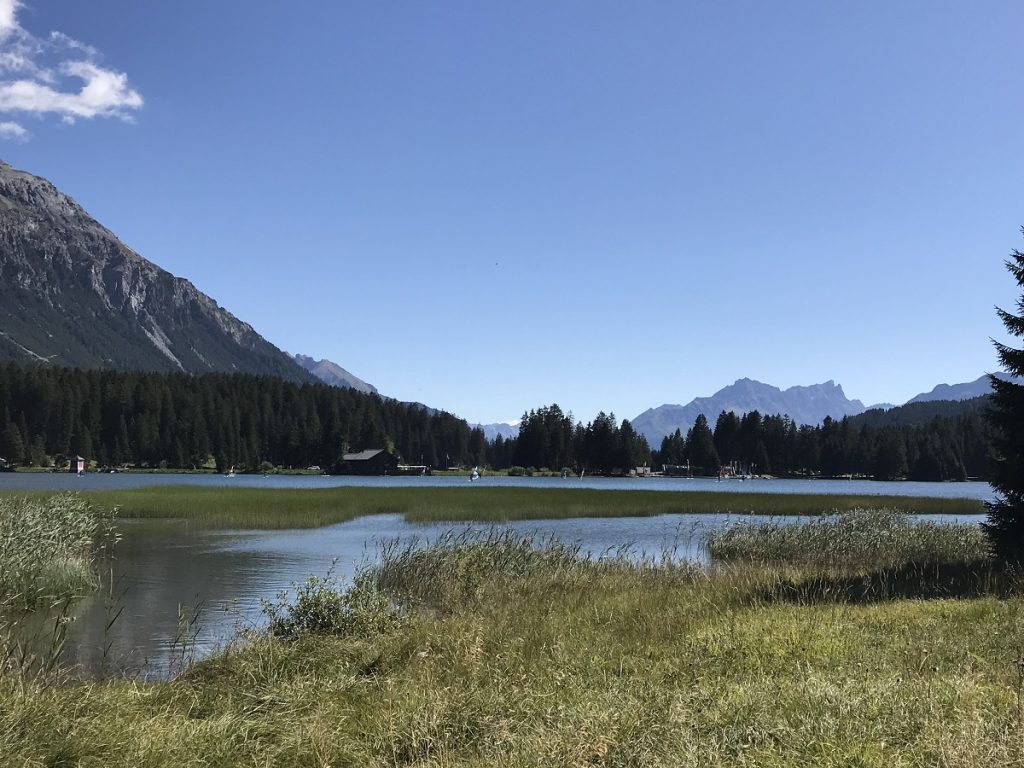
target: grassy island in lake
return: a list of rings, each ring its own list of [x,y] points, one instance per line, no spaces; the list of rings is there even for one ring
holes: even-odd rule
[[[919,514],[983,514],[983,502],[970,499],[923,498],[895,496],[783,494],[724,492],[674,492],[588,489],[560,489],[470,486],[454,488],[416,487],[391,488],[341,487],[318,489],[213,488],[197,486],[162,486],[120,491],[89,492],[84,495],[99,507],[117,507],[120,518],[174,518],[199,526],[243,528],[309,528],[351,520],[359,516],[385,513],[400,514],[412,522],[487,522],[594,517],[634,517],[681,513],[712,514],[816,515],[859,508],[884,508]]]

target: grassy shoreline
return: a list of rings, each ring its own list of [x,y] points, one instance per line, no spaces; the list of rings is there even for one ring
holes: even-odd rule
[[[597,562],[581,558],[572,547],[495,534],[387,550],[381,565],[344,594],[314,579],[300,599],[280,608],[277,636],[266,633],[199,664],[175,680],[159,683],[127,681],[51,686],[30,682],[0,688],[0,736],[12,764],[135,766],[281,765],[338,766],[769,766],[951,766],[996,768],[1024,763],[1024,720],[1020,651],[1024,638],[1024,600],[979,591],[970,599],[896,599],[877,594],[866,600],[844,588],[837,572],[803,568],[738,566],[707,572],[682,562],[639,563],[613,558]],[[970,548],[941,553],[944,566],[958,567],[974,556]],[[825,580],[826,588],[813,592],[788,587]],[[918,588],[928,588],[935,577],[921,568]]]
[[[824,495],[654,491],[488,487],[469,487],[461,488],[377,488],[351,487],[316,489],[213,488],[197,486],[154,487],[117,491],[88,491],[81,494],[99,508],[118,508],[118,518],[156,518],[179,519],[196,526],[276,529],[317,527],[375,514],[401,514],[410,522],[489,522],[596,517],[638,517],[680,513],[713,514],[815,515],[866,507],[883,507],[909,513],[947,515],[984,513],[984,503],[978,500],[859,495]],[[13,495],[46,496],[38,493]]]

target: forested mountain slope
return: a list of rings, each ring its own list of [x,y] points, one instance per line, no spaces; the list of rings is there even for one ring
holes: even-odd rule
[[[300,354],[295,354],[294,359],[297,363],[324,383],[334,386],[354,389],[361,392],[378,394],[377,388],[356,376],[332,361],[326,359],[316,360],[312,357]]]
[[[988,403],[988,396],[962,400],[942,400],[912,401],[902,406],[893,407],[887,410],[873,409],[849,418],[851,425],[858,428],[865,426],[874,428],[881,427],[921,426],[929,423],[937,418],[956,418],[982,415]]]
[[[219,468],[257,469],[265,463],[294,467],[334,467],[344,452],[387,447],[406,460],[435,466],[450,463],[478,464],[484,462],[486,445],[482,431],[450,414],[326,384],[299,384],[271,377],[242,374],[207,374],[201,375],[84,370],[0,363],[0,456],[19,466],[61,464],[61,457],[78,454],[99,464],[182,468],[207,466],[214,461]]]

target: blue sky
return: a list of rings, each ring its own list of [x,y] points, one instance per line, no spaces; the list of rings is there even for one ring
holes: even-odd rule
[[[1024,7],[1018,2],[517,2],[143,3],[127,0],[82,3],[0,0],[0,158],[58,183],[137,252],[195,284],[283,349],[332,359],[397,398],[418,400],[484,422],[516,418],[526,409],[555,401],[587,420],[601,409],[631,418],[649,406],[691,400],[747,375],[782,387],[834,379],[866,403],[904,400],[941,382],[967,381],[997,366],[988,338],[1002,336],[992,305],[1011,306],[1017,297],[1002,260],[1024,241],[1024,59],[1018,54]]]

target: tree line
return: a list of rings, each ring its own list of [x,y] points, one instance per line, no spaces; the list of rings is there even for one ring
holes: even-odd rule
[[[334,468],[346,452],[385,447],[408,463],[439,467],[452,465],[537,468],[608,474],[644,466],[687,465],[694,474],[714,475],[726,464],[757,474],[838,476],[861,475],[884,479],[955,480],[987,476],[989,439],[983,417],[983,400],[965,404],[925,404],[811,425],[799,425],[785,416],[721,413],[713,428],[702,415],[687,433],[669,434],[654,451],[629,422],[603,412],[585,425],[555,405],[524,412],[517,437],[488,442],[481,430],[448,413],[324,384],[301,384],[250,374],[165,374],[37,367],[0,363],[0,456],[13,464],[47,466],[78,454],[103,466],[260,469],[269,466]]]
[[[689,465],[695,474],[713,475],[723,466],[731,466],[753,474],[841,476],[846,475],[868,476],[884,480],[903,478],[926,481],[957,480],[987,476],[989,443],[988,431],[979,405],[954,416],[937,416],[923,424],[887,424],[875,427],[869,423],[874,417],[857,421],[858,417],[835,420],[827,417],[821,425],[798,425],[787,417],[775,415],[763,416],[756,411],[739,416],[731,412],[720,414],[713,429],[702,414],[685,436],[678,431],[664,438],[654,457],[655,463]]]
[[[616,422],[614,415],[599,414],[590,424],[580,424],[554,404],[524,413],[517,438],[498,438],[488,446],[487,463],[498,470],[514,466],[608,473],[647,465],[662,470],[666,465],[684,467],[694,475],[716,476],[725,465],[743,472],[792,476],[871,476],[879,479],[958,480],[987,475],[989,438],[983,417],[984,399],[966,404],[920,404],[905,411],[872,412],[838,421],[827,417],[821,425],[799,425],[786,416],[763,415],[756,411],[739,416],[732,412],[720,413],[713,428],[702,414],[684,436],[679,430],[663,439],[658,449],[651,451],[645,438],[634,431],[629,421]]]
[[[448,413],[430,411],[424,407],[324,384],[300,384],[270,377],[247,374],[168,374],[34,367],[0,363],[0,456],[13,464],[44,467],[76,454],[104,466],[134,465],[144,467],[257,469],[268,466],[335,468],[344,452],[386,447],[409,463],[443,466],[447,464],[484,464],[488,450],[483,431]]]
[[[636,432],[628,420],[617,421],[615,415],[601,412],[587,425],[575,421],[571,413],[565,413],[556,404],[525,412],[520,420],[518,437],[506,439],[499,435],[488,447],[487,464],[496,469],[506,469],[514,467],[609,474],[619,470],[625,471],[640,466],[651,466],[652,456],[646,438]]]

